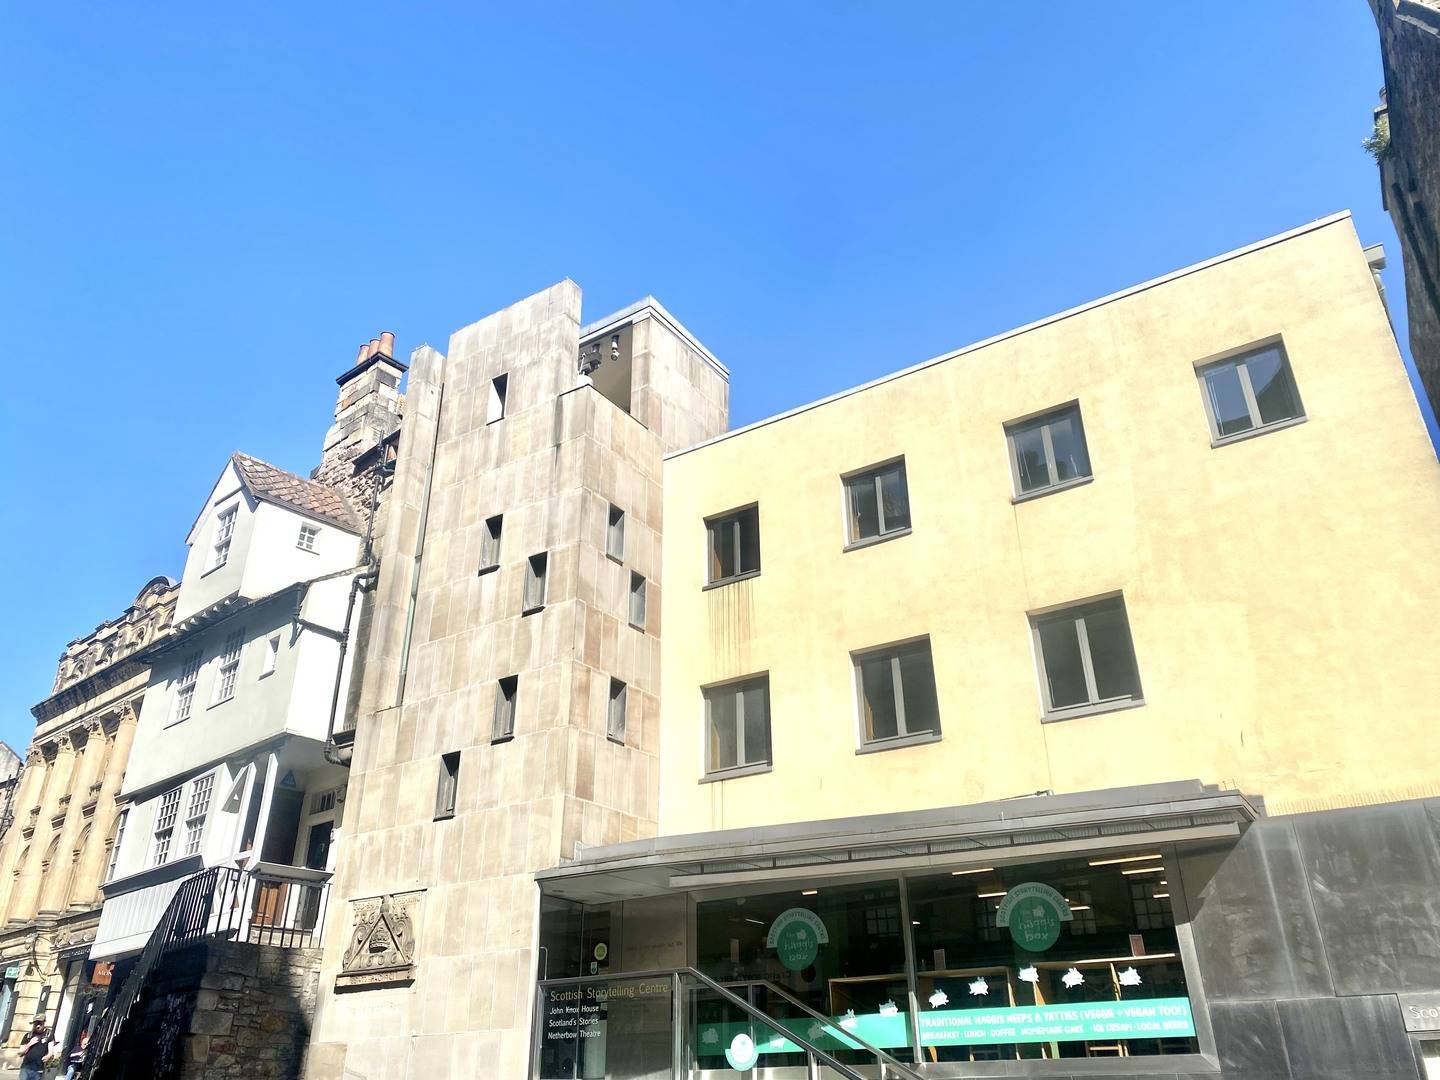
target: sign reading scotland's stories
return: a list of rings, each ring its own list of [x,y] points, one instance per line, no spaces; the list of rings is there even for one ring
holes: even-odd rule
[[[770,926],[766,940],[767,947],[776,950],[781,963],[789,970],[799,971],[813,964],[818,954],[819,945],[829,943],[828,931],[819,916],[806,908],[791,908],[781,913]]]
[[[1073,914],[1063,895],[1050,886],[1039,882],[1025,882],[1009,889],[999,905],[996,922],[998,927],[1008,927],[1015,942],[1023,949],[1033,952],[1041,952],[1053,945],[1060,935],[1061,923],[1073,921]]]

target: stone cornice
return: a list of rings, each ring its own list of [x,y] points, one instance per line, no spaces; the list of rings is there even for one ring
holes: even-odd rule
[[[38,723],[43,723],[81,706],[87,701],[101,696],[146,671],[147,665],[136,660],[137,653],[113,663],[65,687],[31,708],[31,712]]]

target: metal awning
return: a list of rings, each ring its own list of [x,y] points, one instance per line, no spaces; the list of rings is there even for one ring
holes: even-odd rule
[[[576,860],[537,873],[543,894],[589,903],[611,902],[666,893],[746,884],[930,869],[937,870],[1140,848],[1163,844],[1224,841],[1235,837],[1261,814],[1257,801],[1236,790],[1224,790],[1193,780],[1060,795],[1041,795],[966,806],[660,837],[582,850]]]

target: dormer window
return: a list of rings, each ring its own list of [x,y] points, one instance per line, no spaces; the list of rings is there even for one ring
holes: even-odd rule
[[[298,548],[305,551],[314,552],[316,539],[320,530],[317,526],[310,524],[301,524],[297,544]]]
[[[238,505],[231,505],[219,513],[216,521],[212,563],[211,569],[217,569],[225,565],[228,560],[232,538],[238,513]]]

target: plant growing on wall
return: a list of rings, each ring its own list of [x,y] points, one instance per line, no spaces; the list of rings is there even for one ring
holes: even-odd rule
[[[1362,141],[1362,147],[1379,163],[1383,163],[1390,151],[1390,136],[1388,116],[1382,115],[1376,119],[1374,128],[1370,136]]]

